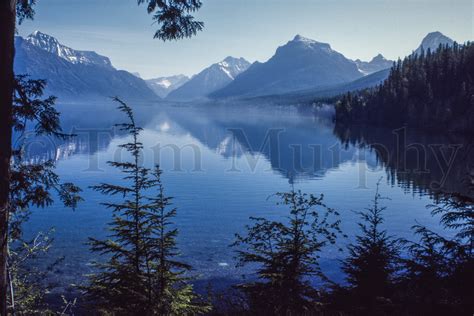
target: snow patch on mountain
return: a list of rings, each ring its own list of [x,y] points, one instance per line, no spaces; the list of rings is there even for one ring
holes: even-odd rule
[[[155,78],[146,80],[147,85],[159,96],[163,98],[167,96],[169,93],[185,84],[191,78],[181,74],[179,75],[164,77]]]
[[[303,45],[308,49],[314,49],[316,48],[325,51],[325,52],[331,54],[336,52],[332,49],[328,43],[319,42],[302,36],[298,34],[289,43],[293,42],[294,43],[299,43]]]
[[[278,94],[321,86],[350,82],[363,76],[354,61],[348,59],[340,53],[332,49],[329,44],[316,41],[302,36],[298,34],[283,46],[278,47],[274,55],[264,63],[256,62],[222,89],[211,94],[211,98],[234,97]]]
[[[28,73],[32,78],[47,79],[45,94],[56,95],[62,101],[66,100],[75,102],[89,100],[107,100],[112,96],[117,96],[129,100],[139,100],[144,102],[155,101],[159,99],[156,95],[148,86],[144,80],[126,71],[115,69],[108,58],[91,51],[81,51],[73,49],[61,44],[57,39],[49,35],[37,31],[26,38],[15,36],[15,56],[14,69],[15,73]]]
[[[24,39],[29,43],[35,46],[48,52],[56,55],[61,58],[66,60],[74,64],[79,64],[94,65],[106,68],[114,69],[109,58],[104,56],[100,55],[93,51],[85,51],[75,50],[59,43],[57,39],[47,34],[43,33],[39,31],[35,31]]]
[[[223,60],[206,68],[194,76],[187,82],[183,85],[170,93],[167,98],[171,100],[176,100],[185,101],[202,98],[206,97],[209,94],[222,88],[234,80],[242,73],[246,71],[251,64],[243,58],[236,58],[229,56]]]

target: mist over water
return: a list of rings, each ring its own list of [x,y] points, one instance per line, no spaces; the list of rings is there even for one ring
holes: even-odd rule
[[[150,166],[159,163],[164,172],[163,179],[166,194],[174,197],[173,203],[178,209],[179,246],[184,260],[194,267],[194,272],[203,283],[209,280],[219,285],[235,282],[244,274],[252,273],[250,267],[235,267],[234,252],[229,246],[234,240],[234,234],[243,230],[250,216],[260,216],[272,219],[283,218],[286,210],[276,206],[273,194],[295,188],[307,193],[324,194],[326,204],[341,213],[342,228],[349,238],[338,242],[342,245],[350,242],[358,231],[356,211],[367,207],[373,197],[376,183],[382,177],[381,194],[391,199],[383,201],[387,207],[385,224],[390,234],[411,238],[410,227],[417,222],[444,234],[450,234],[438,227],[438,221],[426,208],[440,192],[463,192],[461,178],[469,174],[473,165],[472,145],[466,137],[452,136],[448,139],[417,131],[336,127],[325,111],[272,104],[229,103],[224,104],[150,104],[132,105],[139,125],[144,128],[140,139],[144,143],[143,164]],[[55,227],[55,240],[47,261],[65,255],[57,281],[63,286],[80,283],[84,275],[91,272],[89,264],[95,258],[86,245],[87,237],[106,238],[111,212],[99,204],[106,198],[88,187],[104,182],[121,182],[121,175],[105,164],[109,160],[125,160],[129,157],[116,147],[127,140],[114,125],[125,120],[112,103],[61,105],[63,129],[78,136],[66,142],[48,138],[36,138],[24,135],[27,145],[27,159],[56,159],[58,172],[63,181],[71,181],[82,188],[85,201],[74,211],[64,208],[58,203],[46,209],[34,210],[26,230],[29,235]],[[344,256],[334,247],[324,250],[321,265],[331,279],[340,280],[336,261]]]

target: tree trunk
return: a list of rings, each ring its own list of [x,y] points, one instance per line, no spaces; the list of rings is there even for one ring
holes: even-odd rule
[[[7,266],[8,227],[9,209],[10,166],[12,134],[12,102],[14,82],[13,64],[14,60],[14,36],[15,32],[16,4],[16,0],[0,0],[0,315],[5,316],[7,312],[7,293],[8,289]]]

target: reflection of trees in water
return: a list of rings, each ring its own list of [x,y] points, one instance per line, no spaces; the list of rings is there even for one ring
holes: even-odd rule
[[[398,181],[400,186],[408,190],[414,190],[435,195],[442,193],[455,193],[472,197],[473,193],[469,186],[474,180],[474,148],[471,138],[458,134],[439,135],[402,128],[393,130],[384,128],[353,126],[344,126],[336,125],[334,132],[343,143],[352,145],[365,147],[376,153],[377,159],[386,168],[388,176],[392,183]]]
[[[326,117],[316,116],[293,107],[268,107],[242,106],[237,109],[228,105],[219,107],[200,107],[153,109],[148,106],[137,107],[137,120],[144,126],[154,128],[153,123],[166,119],[173,126],[178,126],[181,134],[188,133],[202,144],[224,157],[230,159],[243,157],[251,163],[260,155],[266,158],[273,169],[292,181],[296,179],[322,177],[329,170],[339,167],[341,163],[353,160],[360,146],[367,148],[373,153],[366,156],[366,163],[372,166],[374,157],[387,169],[388,177],[393,183],[397,182],[408,191],[415,190],[432,194],[443,191],[450,192],[457,192],[467,195],[466,184],[474,179],[474,159],[472,141],[460,135],[445,135],[441,136],[409,130],[400,129],[395,131],[383,128],[349,127],[334,126]],[[108,107],[102,106],[93,117],[83,115],[83,111],[78,109],[65,111],[64,130],[78,135],[66,142],[51,138],[32,139],[27,149],[28,159],[62,159],[78,154],[92,155],[108,146],[112,138],[118,134],[112,126],[118,121]]]
[[[474,169],[473,144],[469,138],[457,134],[436,135],[405,129],[390,130],[381,128],[354,126],[336,126],[334,131],[344,144],[366,147],[375,152],[378,160],[383,164],[392,182],[398,181],[398,185],[410,190],[425,192],[435,197],[435,204],[430,206],[433,216],[439,216],[443,233],[439,234],[418,223],[411,228],[414,233],[414,241],[403,240],[405,254],[401,260],[402,264],[397,281],[392,284],[393,294],[390,298],[388,308],[398,314],[419,315],[423,314],[462,315],[472,313],[474,255],[473,251],[474,239]],[[357,302],[355,309],[361,307]]]
[[[399,298],[403,303],[405,309],[414,314],[465,315],[472,313],[474,292],[474,276],[472,272],[474,268],[474,199],[457,193],[442,195],[437,204],[432,206],[432,215],[440,215],[440,224],[446,230],[452,231],[454,235],[451,239],[440,235],[419,224],[412,227],[418,238],[418,242],[407,242],[408,257],[405,261],[405,270],[399,286],[401,288]]]
[[[262,106],[251,104],[239,104],[239,108],[231,105],[204,105],[179,108],[171,106],[160,108],[148,106],[138,106],[134,108],[137,114],[137,122],[146,128],[156,130],[164,120],[171,129],[170,133],[180,135],[188,134],[208,148],[227,159],[240,159],[244,165],[237,167],[253,169],[260,160],[267,160],[273,170],[292,181],[296,179],[323,177],[327,171],[338,167],[340,164],[354,159],[356,150],[353,146],[341,147],[338,138],[332,133],[333,123],[328,117],[329,109],[319,110],[315,117],[315,110],[290,106]],[[119,120],[107,104],[101,105],[90,104],[64,109],[63,121],[63,130],[78,135],[66,141],[53,138],[28,138],[27,158],[37,161],[66,159],[74,155],[92,155],[108,147],[112,139],[120,134],[113,126]],[[95,114],[86,116],[88,108]]]

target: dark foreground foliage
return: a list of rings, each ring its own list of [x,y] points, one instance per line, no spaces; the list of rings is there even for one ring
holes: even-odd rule
[[[441,223],[445,229],[455,233],[453,238],[445,238],[419,224],[413,226],[414,233],[420,238],[415,242],[405,241],[405,245],[409,255],[404,261],[404,274],[399,285],[399,297],[403,312],[415,315],[419,314],[448,315],[471,315],[474,310],[474,255],[473,251],[474,239],[474,202],[472,198],[455,194],[449,194],[442,198],[437,205],[431,206],[433,215],[441,215]]]
[[[46,255],[52,244],[52,230],[48,232],[38,232],[34,237],[25,237],[23,231],[24,224],[28,221],[31,207],[42,208],[51,205],[54,201],[53,197],[57,195],[66,207],[74,208],[81,199],[79,195],[81,190],[72,183],[62,183],[59,177],[55,172],[55,163],[51,160],[34,162],[24,159],[24,152],[28,144],[27,126],[32,125],[34,129],[33,136],[70,137],[62,132],[59,121],[59,114],[54,107],[55,97],[42,98],[45,85],[45,80],[33,80],[24,75],[16,76],[13,112],[13,128],[17,135],[17,140],[12,152],[13,154],[10,170],[10,197],[9,212],[10,216],[8,238],[9,236],[8,263],[9,288],[8,299],[9,312],[13,314],[26,315],[46,313],[52,313],[45,302],[45,295],[52,285],[44,283],[45,277],[54,271],[57,261],[53,261],[46,269],[39,269],[35,264],[37,258]]]
[[[236,251],[241,264],[253,263],[258,264],[256,281],[239,285],[238,288],[247,296],[248,313],[259,315],[299,315],[320,310],[320,292],[310,283],[313,278],[326,280],[319,266],[319,255],[326,245],[335,244],[337,236],[340,232],[338,214],[335,210],[327,207],[323,202],[323,198],[305,194],[299,191],[275,194],[282,200],[278,204],[289,207],[289,215],[285,222],[273,221],[262,218],[252,218],[254,224],[247,227],[247,234],[243,236],[237,234],[236,246],[242,247]]]
[[[474,258],[473,254],[474,202],[471,198],[454,194],[445,195],[436,206],[431,206],[433,215],[441,215],[441,224],[445,229],[454,231],[454,238],[446,238],[417,223],[412,228],[416,241],[397,240],[386,235],[385,231],[375,228],[383,219],[377,202],[380,197],[377,192],[374,206],[363,213],[363,222],[369,225],[367,230],[361,223],[363,234],[357,238],[357,243],[348,247],[349,255],[342,265],[347,277],[347,285],[337,285],[333,291],[328,292],[329,310],[351,315],[470,315],[474,310],[474,286]],[[378,243],[372,242],[378,239]]]
[[[327,243],[334,243],[338,231],[338,221],[328,222],[327,214],[338,214],[332,210],[328,213],[321,199],[295,192],[280,194],[284,205],[290,205],[290,215],[287,223],[271,221],[261,218],[253,219],[256,224],[247,227],[247,236],[237,236],[238,253],[241,263],[257,263],[257,280],[241,283],[236,288],[241,291],[242,297],[233,293],[227,298],[228,308],[217,307],[224,311],[219,315],[471,315],[474,310],[474,273],[473,241],[474,221],[474,202],[471,198],[457,194],[445,194],[432,209],[433,216],[440,216],[442,228],[454,232],[453,238],[445,238],[419,224],[413,226],[414,240],[404,240],[389,235],[384,228],[384,208],[378,184],[372,206],[358,213],[362,219],[359,224],[361,232],[347,248],[348,254],[341,266],[347,280],[342,284],[327,282],[316,287],[308,281],[317,278],[328,281],[319,269],[318,254]]]
[[[427,51],[420,54],[413,54],[398,62],[392,67],[389,77],[384,83],[375,88],[344,94],[336,103],[336,119],[338,123],[366,123],[375,125],[392,126],[398,127],[403,126],[473,133],[474,117],[474,46],[471,42],[461,46],[456,43],[452,46],[440,46],[435,52]]]
[[[398,240],[388,234],[382,227],[384,221],[383,212],[387,209],[380,204],[384,198],[380,195],[378,182],[372,206],[363,211],[357,212],[362,221],[358,224],[362,233],[357,236],[355,242],[347,247],[348,256],[342,263],[342,270],[346,276],[346,286],[336,285],[330,296],[331,303],[342,311],[359,315],[376,314],[385,314],[387,310],[393,309],[393,302],[389,299],[393,296],[396,274],[400,267],[400,245]]]
[[[113,212],[113,219],[110,225],[110,235],[108,240],[90,239],[91,250],[107,258],[105,262],[95,262],[95,268],[99,271],[90,277],[90,285],[86,287],[87,299],[93,310],[105,314],[130,315],[191,315],[204,313],[210,309],[194,292],[185,274],[192,267],[178,260],[179,251],[176,246],[177,229],[173,227],[172,219],[176,216],[176,209],[171,207],[171,198],[165,196],[161,178],[161,171],[157,165],[154,170],[141,166],[140,162],[143,146],[138,138],[141,130],[135,123],[132,109],[118,98],[114,100],[119,103],[119,110],[126,114],[128,122],[117,125],[131,137],[130,142],[119,145],[131,155],[130,161],[118,162],[112,161],[108,163],[123,173],[124,184],[103,183],[92,188],[106,195],[120,197],[116,202],[101,203]]]
[[[277,194],[280,204],[289,208],[288,217],[282,221],[254,218],[245,235],[237,235],[236,245],[241,264],[257,264],[256,278],[242,283],[223,297],[213,310],[194,293],[187,276],[190,266],[178,260],[176,241],[177,232],[172,222],[177,210],[171,207],[171,199],[165,195],[159,168],[147,169],[139,164],[142,146],[138,139],[140,128],[135,125],[131,108],[117,100],[130,121],[119,126],[130,135],[131,141],[121,146],[132,155],[131,161],[109,163],[124,173],[124,184],[102,184],[94,188],[101,192],[122,197],[118,202],[103,204],[114,212],[110,240],[91,240],[92,250],[105,255],[106,260],[97,264],[98,273],[93,275],[86,296],[93,313],[123,315],[181,315],[204,314],[233,315],[472,315],[474,291],[474,200],[469,196],[458,194],[439,194],[436,205],[430,206],[434,216],[439,216],[441,224],[452,238],[444,237],[420,224],[413,226],[414,240],[398,240],[383,229],[384,199],[377,190],[372,206],[359,213],[361,232],[347,248],[348,255],[341,265],[347,282],[336,286],[324,277],[319,266],[319,255],[328,245],[335,244],[340,233],[338,213],[324,205],[322,196],[307,195],[298,191]],[[28,218],[30,206],[43,207],[52,203],[54,194],[58,195],[66,206],[73,207],[80,201],[78,188],[70,183],[62,183],[54,171],[54,163],[50,161],[31,163],[22,159],[24,140],[22,136],[29,124],[34,124],[35,135],[53,135],[57,137],[68,137],[60,130],[59,115],[54,108],[54,98],[41,99],[44,82],[22,76],[17,79],[14,114],[15,129],[20,135],[14,154],[11,170],[10,211],[12,215],[9,227],[10,245],[8,262],[10,278],[9,311],[18,315],[53,314],[43,299],[48,288],[42,281],[53,269],[38,270],[32,261],[51,247],[51,238],[47,231],[27,240],[23,235],[21,226]]]
[[[42,294],[35,295],[30,287],[26,287],[23,304],[18,301],[22,295],[18,288],[23,285],[14,282],[21,280],[22,284],[30,282],[32,278],[23,278],[19,262],[24,265],[28,260],[13,255],[24,252],[20,249],[9,251],[9,247],[14,244],[27,246],[19,230],[13,237],[9,231],[21,229],[21,225],[27,218],[27,213],[30,206],[44,207],[52,203],[51,192],[56,191],[66,206],[73,206],[79,201],[78,188],[71,184],[61,184],[54,170],[54,162],[38,163],[27,165],[22,163],[21,150],[11,147],[12,131],[26,132],[26,125],[32,121],[38,134],[58,136],[62,134],[59,124],[59,114],[53,107],[55,98],[41,99],[45,82],[41,80],[30,80],[24,76],[14,77],[13,67],[14,59],[14,36],[17,29],[17,21],[19,25],[26,19],[34,19],[36,0],[2,1],[0,22],[2,26],[1,47],[2,51],[0,63],[2,84],[0,98],[1,107],[0,124],[2,131],[0,135],[0,183],[1,187],[0,202],[0,314],[5,315],[9,313],[19,314],[24,313],[29,315],[39,313],[38,309],[27,310],[27,306],[38,305]],[[201,7],[201,0],[138,0],[138,4],[146,4],[148,12],[158,27],[154,37],[164,40],[176,40],[192,36],[203,29],[203,23],[195,20],[192,14]],[[30,260],[32,252],[37,253],[39,249],[46,251],[50,242],[43,241],[38,249],[38,245],[25,249]],[[11,168],[11,160],[15,166]],[[38,242],[37,238],[32,242]]]
[[[131,108],[116,99],[128,119],[127,123],[118,125],[128,134],[130,141],[120,146],[130,154],[130,161],[109,163],[124,173],[123,182],[116,184],[101,184],[93,188],[107,195],[115,195],[119,199],[103,205],[114,213],[109,240],[91,240],[92,250],[104,256],[104,261],[96,263],[97,273],[91,276],[85,297],[92,313],[118,315],[191,315],[196,314],[231,315],[472,315],[474,291],[474,200],[469,196],[458,194],[438,194],[436,205],[430,206],[433,216],[439,216],[441,225],[452,238],[444,237],[418,223],[412,227],[415,240],[401,240],[388,235],[384,228],[384,199],[377,188],[372,205],[359,213],[361,232],[347,248],[347,256],[342,263],[342,271],[346,277],[344,284],[334,284],[323,275],[318,257],[327,246],[335,244],[340,233],[338,212],[324,205],[322,196],[308,195],[298,191],[276,194],[280,205],[288,208],[287,217],[280,221],[254,217],[244,235],[237,235],[235,246],[241,264],[256,265],[256,277],[246,279],[233,289],[216,299],[213,309],[194,292],[188,276],[190,266],[180,261],[176,241],[177,231],[172,222],[177,210],[171,206],[171,198],[165,195],[159,168],[149,169],[140,165],[142,146],[139,140],[140,128],[136,126]],[[51,247],[51,238],[47,231],[27,240],[23,237],[22,225],[28,218],[30,206],[43,207],[53,203],[53,193],[57,194],[66,206],[73,207],[80,201],[78,188],[70,183],[61,183],[54,171],[54,162],[27,163],[22,157],[24,137],[20,137],[14,152],[10,195],[11,207],[9,266],[10,282],[9,304],[11,313],[26,315],[55,313],[43,300],[49,287],[42,281],[55,268],[37,269],[32,261]],[[18,77],[15,104],[15,129],[21,135],[29,124],[34,123],[35,135],[50,135],[67,138],[61,131],[53,98],[41,99],[44,82]],[[59,313],[69,314],[72,303],[65,301],[66,309]]]

